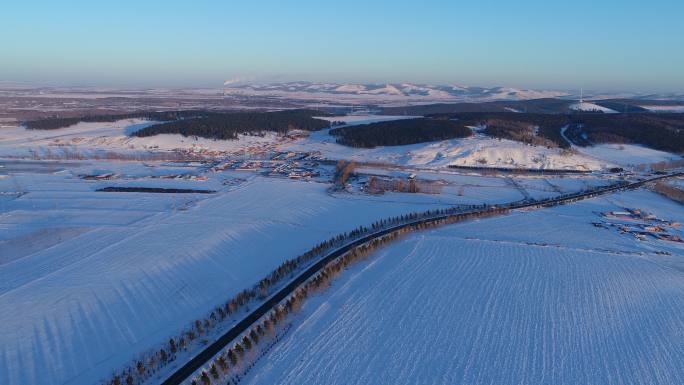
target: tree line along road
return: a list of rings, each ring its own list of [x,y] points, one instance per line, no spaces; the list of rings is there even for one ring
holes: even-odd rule
[[[633,182],[619,183],[597,188],[593,190],[540,200],[491,206],[481,210],[454,214],[438,215],[409,222],[387,228],[359,238],[344,245],[327,254],[303,271],[223,334],[163,381],[161,385],[180,385],[249,328],[253,324],[266,314],[329,263],[355,248],[391,233],[409,228],[418,228],[425,225],[445,223],[456,223],[480,217],[506,214],[513,210],[522,209],[545,208],[579,201],[613,193],[641,188],[646,184],[670,178],[684,176],[683,172],[677,172]]]

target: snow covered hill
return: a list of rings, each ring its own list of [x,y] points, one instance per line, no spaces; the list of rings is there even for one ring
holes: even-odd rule
[[[373,100],[400,101],[460,101],[467,100],[489,101],[500,100],[524,100],[564,96],[568,94],[564,92],[547,90],[532,90],[501,87],[478,87],[451,85],[432,85],[405,83],[397,84],[351,84],[329,83],[290,82],[288,83],[247,84],[238,84],[228,83],[225,89],[226,94],[244,95],[277,96],[285,98],[298,99],[315,98]]]
[[[588,102],[583,102],[579,103],[571,104],[570,108],[571,110],[587,112],[594,112],[613,113],[617,113],[617,111],[604,107],[594,103]]]
[[[411,166],[422,166],[434,168],[445,168],[449,165],[486,167],[587,170],[599,170],[612,167],[615,163],[600,158],[600,154],[589,156],[556,148],[549,148],[542,146],[532,146],[516,141],[495,139],[479,133],[469,138],[440,141],[398,146],[377,147],[368,149],[347,147],[336,143],[334,138],[324,129],[298,141],[289,142],[278,146],[281,150],[304,151],[318,151],[325,157],[331,159],[349,159],[357,161],[366,161]],[[350,124],[364,123],[363,119]],[[402,117],[385,117],[385,119],[394,119]],[[346,120],[343,118],[329,118],[336,120]]]

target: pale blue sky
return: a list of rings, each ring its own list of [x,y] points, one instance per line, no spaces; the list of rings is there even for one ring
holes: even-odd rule
[[[45,82],[59,84],[134,86],[221,86],[223,80],[239,76],[261,80],[301,80],[326,81],[455,83],[472,85],[575,89],[580,88],[641,91],[684,91],[684,2],[671,0],[634,1],[630,0],[522,1],[487,0],[483,1],[369,1],[283,0],[225,1],[58,1],[4,0],[0,8],[0,80]]]

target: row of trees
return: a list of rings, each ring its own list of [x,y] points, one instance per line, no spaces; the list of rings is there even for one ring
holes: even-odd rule
[[[340,189],[344,187],[349,179],[353,174],[356,167],[356,163],[352,161],[339,160],[337,161],[334,175],[333,180],[336,188]]]
[[[192,344],[210,335],[213,330],[224,322],[242,314],[253,300],[265,298],[287,279],[303,269],[314,259],[350,241],[381,230],[409,222],[418,222],[398,229],[357,247],[330,263],[316,275],[294,291],[285,301],[245,332],[241,338],[221,354],[194,380],[195,384],[209,385],[213,383],[237,383],[258,358],[277,340],[279,331],[283,330],[288,315],[299,310],[304,300],[314,293],[328,287],[330,283],[346,266],[366,256],[372,251],[406,233],[470,219],[499,215],[510,211],[516,205],[492,206],[481,204],[411,213],[377,221],[369,227],[361,226],[347,233],[343,233],[319,244],[305,253],[282,264],[254,286],[239,293],[223,305],[216,307],[205,319],[198,319],[178,336],[170,339],[161,347],[147,353],[106,382],[110,385],[135,385],[144,381],[174,360],[179,352],[192,350]],[[536,201],[540,207],[549,204],[563,204],[558,199],[580,199],[577,193]],[[599,194],[609,187],[596,187],[583,192]]]
[[[418,222],[401,228],[358,247],[329,264],[317,275],[295,291],[282,305],[275,308],[268,316],[254,326],[230,349],[217,359],[211,367],[200,376],[199,381],[205,385],[211,384],[212,378],[217,380],[232,372],[231,381],[239,380],[241,374],[250,367],[246,362],[253,362],[258,356],[253,348],[260,345],[260,338],[269,335],[264,341],[275,338],[275,326],[281,324],[288,314],[298,309],[304,299],[316,290],[326,287],[330,280],[348,264],[366,255],[371,251],[385,243],[405,233],[470,219],[499,215],[508,212],[517,206],[513,204],[502,206],[490,206],[483,204],[447,208],[407,214],[376,221],[369,227],[361,226],[349,232],[340,234],[326,241],[320,243],[305,253],[293,259],[286,261],[251,288],[242,291],[223,304],[215,308],[208,316],[196,320],[177,336],[171,338],[160,347],[145,353],[123,370],[114,374],[105,384],[110,385],[136,385],[144,381],[177,358],[177,353],[190,351],[211,335],[216,328],[245,313],[249,305],[254,301],[263,299],[276,290],[288,279],[309,265],[311,261],[354,239],[358,239],[383,229],[407,223]],[[582,198],[581,192],[531,202],[541,206],[566,203],[558,199],[573,201]],[[626,186],[628,182],[619,182],[613,186],[590,188],[583,193],[591,193],[595,196],[615,187]],[[250,352],[245,361],[245,352]]]
[[[467,137],[472,134],[471,130],[462,123],[446,119],[419,118],[380,122],[363,125],[336,128],[331,130],[330,134],[336,137],[336,141],[341,144],[353,147],[371,148],[378,146],[395,146]]]
[[[107,381],[107,385],[136,385],[146,380],[176,358],[179,352],[192,350],[192,344],[210,335],[213,330],[224,322],[242,314],[254,299],[264,299],[284,281],[303,269],[314,259],[336,248],[349,241],[390,227],[409,222],[418,222],[398,229],[357,247],[330,263],[311,279],[297,289],[284,301],[243,334],[241,338],[216,358],[213,363],[194,380],[195,384],[209,385],[213,383],[237,383],[266,349],[276,341],[288,314],[298,311],[303,301],[313,293],[325,289],[330,283],[346,266],[366,256],[372,251],[401,235],[410,232],[470,219],[499,215],[510,211],[516,205],[492,206],[481,204],[411,213],[377,221],[369,227],[362,226],[320,243],[306,253],[285,262],[250,289],[244,290],[222,305],[217,307],[204,319],[198,319],[178,336],[169,339],[163,346],[147,353]],[[535,202],[540,206],[563,203],[553,197]],[[608,187],[598,187],[584,191],[598,194],[607,191]],[[574,199],[579,194],[563,194],[557,198]]]
[[[668,198],[681,204],[684,204],[684,191],[676,187],[667,184],[665,183],[659,182],[654,184],[652,188],[654,191]]]
[[[213,310],[206,316],[196,320],[185,328],[177,336],[172,337],[155,349],[143,353],[123,369],[114,374],[105,384],[110,385],[136,385],[144,381],[177,358],[178,352],[188,352],[201,345],[202,340],[210,337],[215,330],[230,321],[238,318],[246,312],[250,304],[262,300],[275,291],[289,278],[306,267],[315,259],[353,239],[357,239],[381,229],[423,218],[428,218],[440,215],[453,214],[460,210],[483,210],[487,205],[469,205],[465,206],[402,215],[380,220],[373,223],[369,227],[361,226],[351,231],[340,234],[318,244],[308,251],[283,263],[252,287],[240,292]]]
[[[441,190],[441,186],[438,182],[422,180],[398,178],[381,178],[374,176],[370,176],[366,185],[366,191],[372,194],[381,194],[388,191],[394,192],[415,193],[438,194]]]
[[[374,250],[398,237],[402,231],[397,231],[355,248],[327,265],[316,275],[298,288],[286,299],[247,331],[231,346],[218,355],[204,370],[191,380],[191,385],[238,384],[241,380],[253,366],[278,340],[280,334],[289,327],[287,317],[298,312],[306,299],[327,289],[333,280],[349,265],[368,256]]]
[[[214,113],[199,117],[178,120],[152,125],[135,132],[133,136],[146,137],[161,134],[180,134],[184,136],[194,136],[213,139],[226,140],[237,139],[238,134],[259,134],[265,132],[273,132],[284,133],[295,129],[311,131],[321,130],[330,126],[329,122],[325,120],[314,118],[313,115],[321,115],[319,111],[305,110],[289,110],[274,112],[248,112]]]
[[[487,205],[480,205],[482,211],[458,214],[400,228],[387,234],[355,247],[340,257],[330,262],[313,277],[300,286],[280,304],[243,334],[233,345],[222,352],[208,365],[208,369],[203,370],[192,380],[191,385],[238,384],[251,367],[278,341],[279,332],[288,328],[288,316],[298,312],[306,299],[329,288],[332,282],[336,278],[350,265],[366,258],[374,251],[403,235],[413,231],[422,230],[461,220],[498,214],[509,210],[501,207],[494,207],[487,209]],[[414,213],[402,216],[403,220],[415,221],[423,217],[429,218],[450,213],[455,213],[458,209],[434,210],[421,213]],[[378,229],[389,222],[380,221],[373,224],[372,228]],[[370,230],[366,228],[359,228],[361,234]]]

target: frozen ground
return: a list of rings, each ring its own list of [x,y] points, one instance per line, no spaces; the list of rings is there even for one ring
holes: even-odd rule
[[[176,134],[165,134],[148,137],[133,137],[129,134],[155,123],[139,119],[128,119],[109,123],[79,123],[69,127],[53,130],[27,130],[22,127],[8,128],[0,131],[0,156],[48,158],[52,157],[63,158],[65,153],[70,154],[71,160],[79,157],[90,158],[103,155],[107,151],[114,151],[124,153],[141,153],[155,151],[186,150],[196,152],[208,152],[237,153],[265,151],[277,143],[286,141],[288,139],[270,132],[261,136],[239,135],[239,140],[226,141],[184,136]]]
[[[647,109],[653,112],[674,113],[684,113],[684,105],[641,105],[640,107]]]
[[[205,182],[175,180],[155,182],[156,186],[218,189],[214,195],[97,193],[93,190],[104,185],[151,185],[150,181],[83,181],[77,175],[97,170],[112,171],[133,176],[149,168],[139,163],[93,162],[52,163],[48,172],[41,167],[30,172],[25,169],[0,180],[2,191],[22,191],[24,195],[3,197],[0,218],[0,325],[0,384],[93,384],[133,358],[136,353],[154,346],[214,306],[254,283],[284,260],[295,256],[333,235],[382,218],[417,210],[421,211],[455,203],[454,199],[418,195],[388,194],[380,197],[327,194],[328,184],[259,177],[248,173],[222,173]],[[247,180],[234,186],[223,186],[220,179],[238,176]],[[180,171],[158,165],[160,174]]]
[[[438,169],[417,171],[413,169],[407,170],[366,166],[355,169],[357,173],[366,176],[381,176],[401,178],[406,178],[415,171],[418,179],[422,180],[438,182],[440,186],[440,197],[450,196],[462,203],[471,204],[479,204],[483,202],[494,202],[498,200],[516,201],[526,198],[544,198],[567,192],[578,191],[592,187],[613,183],[616,181],[604,175],[598,176],[581,174],[577,175],[518,175],[482,176],[471,172],[471,175],[465,174],[460,170]]]
[[[607,229],[595,229],[591,224],[597,211],[614,210],[627,206],[650,210],[661,217],[682,222],[684,213],[677,205],[648,192],[638,191],[556,208],[455,225],[416,234],[391,245],[345,272],[329,291],[308,301],[289,332],[251,371],[242,384],[564,384],[681,384],[684,380],[684,258],[680,244],[658,241],[640,241]],[[655,252],[670,252],[669,257]]]
[[[170,135],[134,139],[125,135],[151,122],[128,120],[113,123],[87,123],[52,131],[27,131],[20,128],[3,128],[0,132],[0,157],[40,157],[38,161],[0,160],[0,364],[0,384],[92,384],[108,376],[116,368],[170,336],[220,302],[256,282],[285,259],[296,256],[323,239],[384,217],[458,204],[502,203],[532,197],[544,197],[609,182],[594,176],[584,178],[486,177],[449,173],[446,164],[480,165],[483,157],[489,166],[597,169],[629,159],[633,155],[603,159],[602,154],[568,155],[559,151],[481,137],[408,146],[362,150],[338,146],[325,130],[303,138],[276,135],[244,136],[237,141],[217,141]],[[252,172],[230,171],[211,173],[202,164],[184,163],[105,161],[92,159],[105,153],[148,153],[178,149],[198,151],[206,155],[257,155],[279,150],[320,151],[324,157],[424,167],[418,178],[445,180],[441,195],[387,193],[379,196],[328,192],[328,183],[261,177]],[[411,242],[427,245],[439,237],[456,238],[435,249],[435,256],[450,250],[463,250],[464,254],[504,259],[509,250],[534,250],[545,258],[547,250],[564,250],[598,256],[615,255],[595,248],[627,250],[630,258],[676,268],[681,250],[670,248],[671,256],[653,257],[654,246],[605,231],[599,237],[585,232],[571,233],[586,225],[588,213],[564,207],[553,210],[553,217],[535,213],[453,227],[459,235],[428,235]],[[94,190],[107,186],[136,186],[217,190],[216,195],[99,193]],[[678,215],[677,205],[651,194],[641,193],[613,199],[652,202],[659,216]],[[350,124],[405,117],[353,116],[344,119]],[[118,174],[112,181],[85,181],[78,176],[100,174]],[[167,175],[209,176],[208,180],[160,178]],[[84,161],[45,161],[66,155],[86,157]],[[666,155],[650,152],[642,153],[631,151],[649,161]],[[273,360],[274,375],[291,376]],[[529,264],[537,263],[521,251],[514,251]],[[538,242],[559,244],[551,248],[526,244]],[[511,265],[509,270],[525,277],[524,269]],[[439,304],[433,300],[431,312],[438,314]],[[461,267],[453,267],[454,277],[461,277]],[[377,259],[381,264],[404,257]],[[398,361],[407,358],[396,352]],[[260,375],[252,380],[267,381]],[[455,289],[435,287],[435,291]],[[606,199],[598,205],[610,205]]]
[[[678,155],[649,148],[640,145],[626,144],[602,144],[586,147],[576,147],[574,148],[582,154],[596,159],[600,159],[610,163],[622,166],[632,166],[642,164],[648,164],[671,160],[682,159]]]

